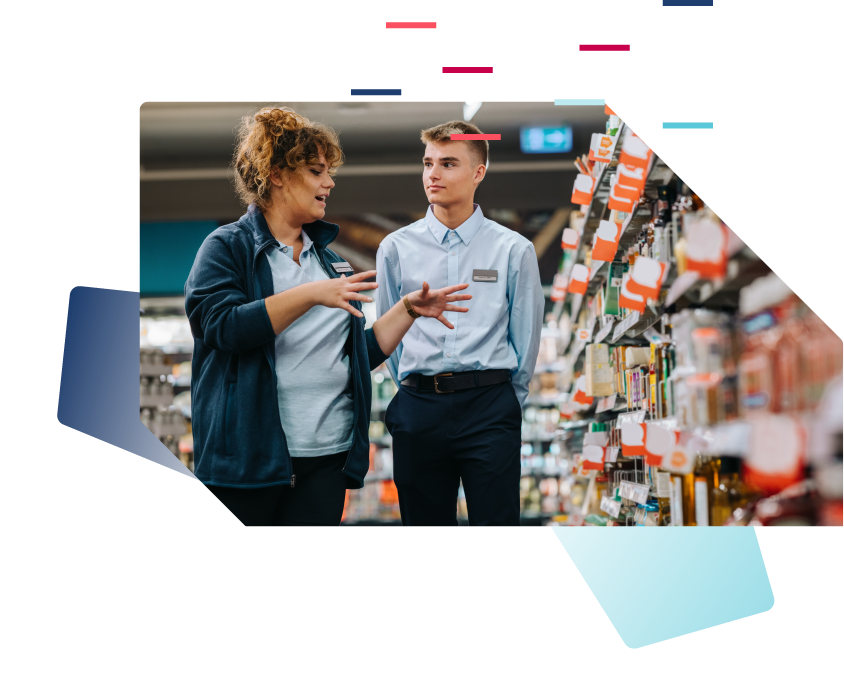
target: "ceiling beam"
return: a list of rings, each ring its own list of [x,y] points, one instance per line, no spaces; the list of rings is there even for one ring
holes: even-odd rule
[[[141,182],[166,181],[214,180],[233,179],[233,170],[229,168],[198,168],[149,170],[142,168],[140,172]],[[527,161],[493,162],[489,165],[488,174],[530,172],[575,171],[574,161],[555,161]],[[344,165],[337,173],[338,177],[352,176],[409,175],[421,176],[422,164],[371,164],[369,165]]]

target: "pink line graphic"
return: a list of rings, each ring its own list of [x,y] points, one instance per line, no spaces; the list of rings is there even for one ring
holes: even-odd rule
[[[442,80],[844,80],[844,67],[816,67],[788,66],[783,68],[738,66],[734,67],[694,67],[685,68],[670,66],[642,67],[620,66],[592,67],[577,66],[569,68],[495,68],[491,67],[475,68],[442,68]]]
[[[501,140],[501,134],[450,134],[450,140],[461,140],[465,141],[480,140]]]
[[[844,45],[840,44],[580,44],[580,65],[594,63],[611,63],[615,65],[639,65],[648,64],[671,65],[708,64],[715,65],[736,64],[741,65],[764,64],[797,65],[814,64],[829,65],[844,62]]]
[[[844,22],[387,22],[387,32],[601,32],[708,32],[837,32],[844,31]]]

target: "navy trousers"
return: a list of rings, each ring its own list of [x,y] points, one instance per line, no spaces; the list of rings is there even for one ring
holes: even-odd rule
[[[403,525],[457,525],[456,511],[459,484],[462,478],[470,525],[519,525],[520,506],[519,497],[521,428],[521,409],[511,383],[506,383],[443,394],[402,386],[388,407],[384,421],[393,439],[393,474],[398,493],[401,516]]]

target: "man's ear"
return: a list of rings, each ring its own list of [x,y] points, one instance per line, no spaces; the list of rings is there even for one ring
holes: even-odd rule
[[[474,179],[474,183],[476,187],[482,182],[485,176],[486,170],[486,165],[480,163],[476,168]]]

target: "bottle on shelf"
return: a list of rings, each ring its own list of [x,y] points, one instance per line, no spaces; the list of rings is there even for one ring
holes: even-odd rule
[[[711,493],[719,487],[719,472],[721,464],[719,459],[708,456],[699,456],[694,473],[694,486],[695,518],[696,526],[708,526],[712,525],[711,506]]]
[[[694,472],[681,475],[671,474],[670,506],[671,524],[675,526],[695,526],[695,475]]]
[[[656,488],[656,500],[658,508],[659,520],[660,527],[671,523],[671,489],[672,487],[671,474],[666,471],[658,470],[655,476]]]
[[[736,510],[746,507],[750,503],[760,497],[759,493],[742,482],[740,475],[741,460],[737,458],[724,456],[720,460],[718,485],[710,491],[710,523],[714,526],[723,526]]]

